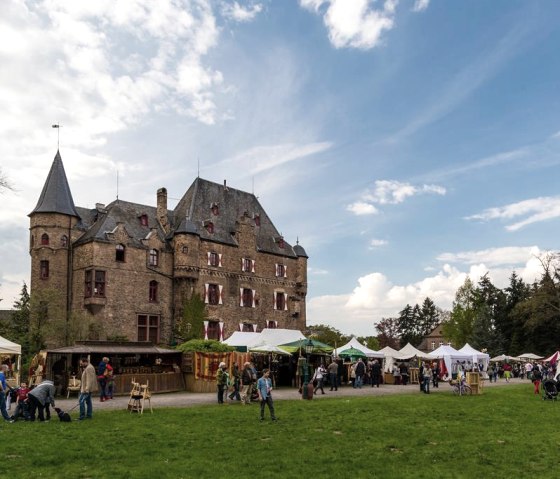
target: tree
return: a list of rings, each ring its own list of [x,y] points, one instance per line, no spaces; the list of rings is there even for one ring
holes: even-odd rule
[[[204,301],[200,294],[196,293],[190,298],[185,301],[183,309],[183,314],[181,320],[176,326],[175,333],[179,342],[184,342],[193,339],[203,339],[204,335],[204,321],[206,320],[208,315]]]
[[[510,277],[510,284],[505,290],[506,297],[505,312],[505,318],[507,318],[507,322],[500,322],[495,326],[499,329],[504,341],[505,350],[510,354],[522,354],[525,350],[525,343],[524,326],[526,319],[521,309],[517,309],[518,305],[530,297],[530,287],[513,271]]]
[[[398,326],[399,322],[398,318],[382,318],[382,320],[375,326],[378,334],[377,337],[379,345],[379,350],[387,346],[388,346],[394,349],[400,349],[400,343],[398,330]]]
[[[400,337],[400,342],[403,346],[410,342],[414,346],[418,346],[421,342],[423,337],[422,332],[420,327],[421,313],[420,307],[416,304],[413,308],[408,303],[403,310],[399,312],[398,325],[398,330]]]
[[[317,325],[309,325],[306,332],[308,336],[312,337],[315,339],[326,344],[336,347],[340,346],[346,343],[350,340],[350,337],[343,335],[340,331],[333,327],[326,325],[321,324]]]
[[[38,351],[30,351],[30,344],[29,337],[30,323],[31,301],[26,284],[24,281],[19,299],[15,301],[13,305],[14,311],[12,315],[11,334],[15,342],[21,345],[22,349],[22,359],[23,363],[26,363],[31,354]]]
[[[421,334],[423,337],[427,335],[436,328],[436,327],[440,322],[440,314],[438,309],[433,301],[428,297],[426,297],[421,307],[420,312],[419,324],[421,332]]]
[[[507,322],[504,317],[505,312],[506,298],[504,293],[493,285],[489,278],[488,273],[485,273],[479,280],[478,286],[475,290],[475,298],[474,305],[475,314],[471,342],[476,349],[489,351],[493,355],[506,352],[504,348],[504,342],[500,331],[497,327],[498,324],[506,324]]]
[[[471,340],[474,321],[476,313],[474,308],[475,298],[475,289],[473,284],[468,276],[463,285],[456,291],[455,299],[449,320],[444,323],[442,330],[444,337],[450,341],[453,345],[463,345]]]
[[[369,349],[376,350],[380,349],[380,343],[377,337],[373,336],[364,336],[362,337],[358,337],[357,340],[362,344],[369,348]]]

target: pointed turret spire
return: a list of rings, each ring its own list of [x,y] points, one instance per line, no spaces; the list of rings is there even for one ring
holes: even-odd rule
[[[61,158],[60,152],[57,149],[57,152],[36,207],[30,214],[37,213],[58,213],[78,217],[79,215],[76,210]]]

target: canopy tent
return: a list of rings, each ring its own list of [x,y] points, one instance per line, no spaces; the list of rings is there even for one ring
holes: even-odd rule
[[[471,356],[474,363],[482,363],[484,372],[488,367],[490,356],[486,353],[484,353],[475,349],[467,343],[459,350],[457,350],[461,353],[467,354]]]
[[[0,336],[0,354],[9,355],[21,355],[21,345],[15,343],[5,338]]]
[[[291,355],[291,353],[280,347],[274,345],[266,344],[267,343],[254,347],[249,347],[249,352],[260,353],[268,353],[284,355]]]
[[[363,358],[367,357],[365,353],[362,351],[356,348],[351,347],[346,349],[345,350],[338,353],[338,356],[342,358],[352,358],[350,359],[359,358]]]
[[[380,359],[384,358],[384,354],[380,352],[370,349],[364,345],[359,342],[355,337],[352,337],[350,341],[344,345],[337,348],[333,351],[333,356],[340,356],[342,352],[346,351],[348,349],[353,348],[358,350],[365,354],[363,356],[370,358],[380,358]]]
[[[532,353],[525,353],[518,356],[520,360],[540,360],[544,358],[542,357]]]
[[[549,357],[543,360],[544,362],[553,363],[557,363],[560,358],[560,351],[557,351],[554,353]]]
[[[16,365],[17,373],[15,376],[16,380],[16,384],[20,385],[19,384],[19,374],[21,367],[21,345],[20,345],[0,336],[0,355],[6,355],[10,356],[17,355],[17,367]]]
[[[403,358],[398,351],[388,346],[387,346],[378,351],[378,352],[383,354],[385,358],[385,364],[384,368],[385,372],[392,372],[394,360],[408,359],[410,358]]]
[[[501,354],[503,355],[499,355],[490,359],[491,362],[507,362],[512,361],[510,360],[517,361],[521,359],[519,357],[504,355],[506,354]]]
[[[408,342],[404,347],[399,350],[398,352],[401,357],[408,356],[409,358],[416,357],[420,358],[421,359],[431,359],[431,358],[428,354],[421,351]]]
[[[472,369],[472,364],[473,356],[468,354],[462,353],[448,345],[442,345],[435,350],[429,353],[429,356],[434,359],[443,359],[445,367],[447,371],[447,375],[451,376],[455,372],[457,372],[457,367],[458,363],[467,363],[465,366],[466,369]],[[469,368],[469,362],[471,365]]]
[[[305,337],[302,339],[284,344],[280,344],[279,346],[291,353],[297,352],[301,350],[305,351],[307,343],[310,341],[313,347],[313,354],[330,353],[335,349],[328,345],[317,340],[311,339],[306,339]]]
[[[278,346],[282,344],[304,339],[306,337],[298,330],[265,328],[260,333],[252,332],[235,332],[223,342],[223,343],[236,348],[241,351],[248,351],[253,348],[264,345]]]

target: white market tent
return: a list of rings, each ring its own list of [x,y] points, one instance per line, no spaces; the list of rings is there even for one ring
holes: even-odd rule
[[[396,359],[410,359],[408,358],[403,358],[398,351],[388,346],[387,346],[378,351],[378,352],[383,354],[385,357],[385,366],[384,368],[385,372],[392,372],[393,364]]]
[[[230,337],[223,341],[223,343],[234,347],[245,348],[249,351],[264,345],[273,346],[277,346],[307,338],[299,330],[281,329],[275,329],[265,328],[260,333],[250,332],[234,332]]]
[[[486,371],[490,360],[490,356],[486,353],[484,353],[475,349],[467,343],[459,350],[457,350],[461,353],[469,354],[471,357],[474,363],[482,363],[484,372]]]
[[[421,359],[432,359],[429,355],[428,353],[425,353],[421,351],[408,342],[404,347],[399,350],[398,353],[402,356],[408,356],[408,358],[417,357]]]
[[[15,343],[5,338],[0,336],[0,354],[9,355],[21,355],[21,345]]]
[[[520,360],[540,360],[544,358],[541,356],[539,356],[533,353],[525,353],[518,356]]]
[[[545,362],[558,362],[558,360],[560,357],[560,351],[557,351],[554,353],[549,357],[543,360]]]
[[[452,347],[447,345],[442,345],[435,350],[429,353],[429,356],[434,359],[443,359],[448,374],[450,377],[454,370],[454,366],[459,362],[468,361],[472,361],[473,358],[472,355],[462,353],[458,351]]]
[[[17,368],[18,376],[21,366],[21,345],[20,345],[0,336],[0,355],[7,355],[11,356],[13,355],[17,355]],[[16,383],[19,385],[19,379],[17,375]]]
[[[490,359],[491,362],[507,362],[511,360],[516,361],[517,361],[521,358],[518,357],[505,355],[506,354],[501,354],[503,355],[499,355]]]
[[[339,347],[333,351],[333,356],[337,356],[347,350],[353,348],[363,352],[368,358],[378,358],[382,359],[386,356],[383,353],[370,349],[364,345],[359,342],[355,337],[352,337],[350,341],[344,345]]]
[[[255,347],[249,347],[248,351],[250,352],[263,353],[270,353],[284,355],[290,355],[292,354],[278,346],[267,344],[263,344]]]

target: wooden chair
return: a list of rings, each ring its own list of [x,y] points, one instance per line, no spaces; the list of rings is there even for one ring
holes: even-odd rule
[[[142,385],[138,383],[133,379],[132,382],[132,387],[129,401],[128,405],[128,409],[131,413],[136,412],[143,414],[146,399],[147,400],[150,408],[150,412],[153,413],[153,410],[151,404],[151,393],[149,389],[149,382],[147,379],[147,383]]]
[[[75,392],[79,394],[81,389],[81,380],[77,379],[76,376],[72,376],[69,381],[67,388],[67,400],[69,397],[71,392]]]

